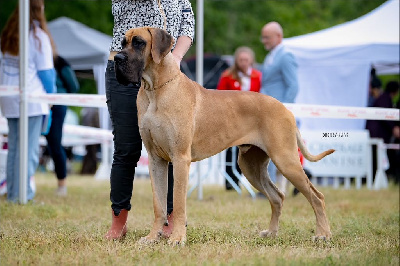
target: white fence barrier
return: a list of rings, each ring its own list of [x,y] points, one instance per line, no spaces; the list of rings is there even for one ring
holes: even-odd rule
[[[350,178],[356,178],[356,188],[360,187],[362,177],[366,175],[367,185],[368,189],[372,187],[372,174],[367,165],[371,160],[369,144],[365,133],[346,132],[350,135],[344,144],[332,139],[325,140],[316,146],[315,143],[309,147],[312,153],[318,153],[314,148],[325,146],[328,150],[329,143],[333,145],[338,151],[324,159],[318,164],[310,166],[315,171],[315,175],[319,174],[324,177],[330,176],[327,171],[334,173],[334,175],[345,178],[345,188],[349,187]],[[399,121],[399,113],[397,109],[379,108],[370,108],[314,105],[288,104],[284,104],[288,109],[293,112],[296,117],[357,119],[393,120]],[[109,177],[112,150],[112,135],[110,130],[98,129],[88,127],[65,125],[64,128],[65,136],[69,136],[63,143],[68,143],[73,146],[76,143],[102,143],[102,163],[95,178],[103,179]],[[29,94],[28,98],[30,102],[42,102],[52,104],[89,107],[106,107],[106,100],[105,95],[65,94],[48,94],[42,95]],[[221,173],[218,174],[220,168],[225,166],[221,164],[221,157],[214,157],[207,159],[207,163],[202,162],[198,162],[199,168],[204,176],[208,175],[219,176],[212,179],[217,183],[221,183]],[[12,86],[0,86],[0,96],[12,95],[19,93],[18,87]],[[148,173],[147,167],[148,161],[145,150],[144,150],[137,169],[138,173]],[[374,184],[374,189],[385,187],[385,177],[380,170],[375,180],[379,180],[379,184]],[[0,134],[6,134],[8,130],[6,120],[0,116]],[[312,134],[316,134],[320,137],[323,132],[304,133],[303,137],[307,140],[307,134],[311,134],[310,139],[315,140]],[[379,145],[380,149],[385,151],[385,147],[381,142]],[[79,136],[79,139],[72,140],[70,136]],[[350,150],[355,152],[359,155],[352,154],[357,157],[350,155]],[[357,140],[356,144],[351,144],[351,139]],[[333,186],[338,187],[338,182],[336,179]],[[318,172],[324,170],[325,168],[326,172]],[[344,166],[348,166],[348,171]],[[383,153],[381,150],[381,158]],[[383,167],[382,161],[380,164]],[[332,167],[336,164],[337,167]]]
[[[349,119],[360,119],[383,120],[391,120],[398,121],[400,116],[398,110],[393,108],[355,107],[338,106],[318,105],[290,104],[285,103],[284,105],[298,117],[330,118]],[[28,97],[29,101],[34,102],[40,102],[52,104],[58,104],[74,106],[101,107],[107,107],[105,95],[81,94],[60,94],[29,94]],[[8,86],[0,85],[0,96],[19,94],[18,88],[14,86]]]

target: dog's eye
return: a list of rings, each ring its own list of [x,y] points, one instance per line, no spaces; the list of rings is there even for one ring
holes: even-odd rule
[[[134,37],[136,38],[133,38],[131,43],[134,48],[140,48],[144,46],[145,44],[145,42],[141,39]]]
[[[123,49],[125,47],[127,42],[125,36],[121,42],[121,45]]]

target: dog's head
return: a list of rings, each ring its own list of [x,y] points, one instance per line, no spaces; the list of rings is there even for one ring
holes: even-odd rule
[[[135,85],[139,85],[141,80],[143,71],[152,63],[159,64],[162,60],[170,51],[173,45],[173,38],[164,30],[156,28],[145,27],[141,28],[135,28],[127,31],[123,40],[122,41],[122,50],[114,56],[116,76],[118,82],[124,85],[127,85],[131,83]]]

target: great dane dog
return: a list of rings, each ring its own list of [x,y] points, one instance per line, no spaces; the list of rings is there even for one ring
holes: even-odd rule
[[[325,210],[324,196],[312,184],[303,171],[298,154],[298,146],[308,161],[318,161],[335,150],[328,150],[316,156],[310,154],[303,143],[293,115],[283,104],[271,97],[252,92],[207,90],[184,75],[180,70],[170,51],[173,45],[173,39],[165,30],[146,27],[131,29],[127,31],[122,42],[123,49],[114,57],[117,81],[122,84],[141,84],[137,99],[139,130],[149,156],[149,168],[152,186],[155,219],[150,233],[141,239],[141,243],[150,243],[158,241],[162,236],[163,225],[167,222],[167,174],[168,162],[172,162],[174,179],[173,197],[174,215],[174,229],[168,241],[174,245],[184,245],[186,238],[186,201],[189,170],[191,162],[203,160],[232,146],[239,146],[239,166],[249,182],[269,199],[272,211],[269,229],[261,232],[261,236],[273,237],[277,235],[284,195],[271,181],[267,172],[267,166],[271,158],[280,172],[307,198],[313,209],[316,217],[316,229],[314,239],[328,239],[332,236]]]

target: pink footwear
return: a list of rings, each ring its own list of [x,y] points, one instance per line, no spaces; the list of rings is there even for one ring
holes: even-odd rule
[[[163,236],[167,238],[169,238],[172,233],[173,229],[173,212],[170,213],[172,214],[167,215],[168,223],[167,227],[165,224],[163,227]]]
[[[126,226],[128,214],[128,210],[123,209],[117,217],[112,210],[112,223],[111,227],[105,236],[106,239],[111,240],[118,240],[122,238],[126,235],[127,231],[127,226]]]

